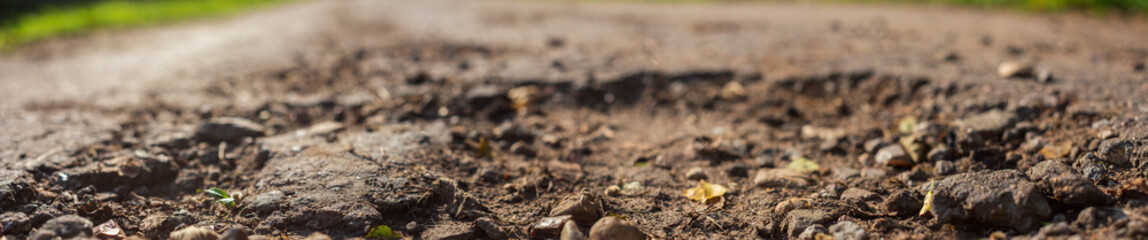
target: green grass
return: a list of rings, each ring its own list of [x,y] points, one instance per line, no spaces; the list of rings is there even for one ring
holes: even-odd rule
[[[64,35],[75,34],[96,29],[118,28],[161,23],[184,19],[209,16],[215,16],[237,12],[243,10],[290,0],[161,0],[145,1],[112,0],[89,5],[46,10],[27,14],[8,24],[0,25],[0,50],[42,39]]]

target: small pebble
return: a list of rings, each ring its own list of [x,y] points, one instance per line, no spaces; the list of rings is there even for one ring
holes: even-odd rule
[[[593,195],[584,193],[566,197],[550,212],[550,216],[557,216],[568,215],[572,216],[574,220],[582,224],[588,224],[598,219],[601,215],[601,209],[597,200]]]
[[[1102,130],[1098,135],[1099,138],[1102,139],[1109,139],[1114,138],[1119,136],[1119,134],[1118,133],[1111,130]]]
[[[864,149],[867,151],[865,152],[874,153],[884,147],[888,144],[883,141],[880,139],[873,139],[866,141],[864,144]]]
[[[418,222],[412,221],[405,225],[405,229],[409,231],[417,231],[419,228]]]
[[[93,223],[87,219],[74,215],[66,215],[51,219],[42,225],[29,239],[84,239],[92,237],[92,233]]]
[[[549,236],[553,236],[558,235],[564,226],[566,222],[571,221],[572,216],[568,215],[561,215],[563,216],[549,217],[543,218],[536,223],[532,228],[531,232],[531,236],[537,238],[541,238]]]
[[[817,224],[813,225],[809,226],[798,236],[798,239],[805,240],[812,240],[825,238],[817,235],[827,235],[828,231],[823,225]]]
[[[642,240],[646,239],[646,235],[638,227],[625,223],[613,216],[608,216],[597,221],[591,228],[589,234],[589,240]]]
[[[485,232],[487,237],[491,239],[505,239],[506,235],[504,231],[494,223],[492,219],[486,217],[482,217],[475,220],[474,223],[478,228]]]
[[[726,170],[726,172],[729,176],[743,178],[748,177],[749,168],[747,166],[740,164],[734,164],[736,165],[729,166]]]
[[[620,195],[621,189],[621,188],[615,185],[611,185],[605,189],[605,194],[608,196],[616,196]]]
[[[910,167],[914,164],[901,146],[894,146],[885,147],[878,151],[875,156],[877,164],[881,165],[885,165],[897,167]]]
[[[1002,62],[998,67],[998,76],[1007,78],[1011,77],[1028,77],[1032,76],[1033,72],[1033,67],[1028,64],[1012,61]]]
[[[573,221],[568,221],[564,226],[560,235],[560,240],[586,240],[586,237],[577,226]]]
[[[1041,83],[1049,83],[1054,81],[1055,79],[1051,70],[1049,69],[1042,69],[1037,73],[1036,78],[1036,80]]]
[[[215,240],[219,238],[219,235],[213,231],[203,228],[192,226],[171,233],[169,240]]]
[[[950,160],[950,158],[953,154],[953,151],[949,147],[942,145],[935,147],[928,152],[927,157],[928,160],[933,162],[945,160]]]
[[[829,229],[833,236],[835,240],[862,240],[867,239],[868,235],[864,227],[850,221],[841,221],[836,224],[832,225]]]
[[[686,171],[686,178],[693,181],[697,181],[699,180],[706,179],[707,177],[702,168],[698,167],[693,167]]]
[[[220,240],[247,240],[249,239],[248,235],[245,230],[237,229],[233,228],[224,233],[220,238]]]

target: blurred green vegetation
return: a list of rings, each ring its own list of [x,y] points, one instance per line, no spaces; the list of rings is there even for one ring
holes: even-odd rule
[[[114,28],[161,23],[190,18],[228,14],[247,9],[291,0],[0,0],[0,49],[6,49],[17,45],[51,37],[79,33],[93,29]],[[1148,11],[1148,0],[739,0],[743,1],[786,1],[831,2],[898,3],[916,4],[921,3],[946,4],[992,8],[1008,8],[1042,12],[1082,11],[1096,14],[1120,13],[1144,16]],[[680,2],[710,1],[740,1],[738,0],[637,0],[641,1]],[[583,1],[611,1],[609,0],[579,0]]]
[[[1116,13],[1131,15],[1145,15],[1148,11],[1148,0],[622,0],[628,1],[673,2],[766,2],[772,1],[777,2],[834,2],[857,3],[893,3],[916,4],[947,4],[957,6],[968,6],[984,8],[1004,8],[1038,12],[1063,12],[1074,11],[1102,15]],[[617,0],[573,0],[577,1],[606,2]]]
[[[1131,14],[1142,14],[1148,11],[1148,0],[840,0],[847,2],[857,1],[860,2],[881,2],[916,3],[920,2],[949,4],[993,8],[999,7],[1014,8],[1032,11],[1044,12],[1082,11],[1097,14],[1105,14],[1117,12]]]
[[[161,23],[190,18],[227,14],[251,8],[289,0],[111,0],[107,1],[87,0],[44,0],[42,4],[35,0],[0,0],[0,8],[4,9],[0,18],[0,50],[37,40],[57,36],[78,33],[94,29],[114,28]]]

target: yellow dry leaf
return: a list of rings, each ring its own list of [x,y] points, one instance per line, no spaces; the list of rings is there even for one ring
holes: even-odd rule
[[[908,116],[900,119],[897,123],[897,131],[901,134],[908,134],[913,133],[915,127],[918,123],[917,119],[912,116]]]
[[[803,157],[798,157],[793,161],[789,163],[786,167],[792,170],[802,172],[811,172],[819,170],[820,166],[815,162],[807,158]]]
[[[916,163],[922,162],[921,155],[925,154],[924,149],[924,145],[916,140],[923,136],[923,133],[918,133],[907,136],[901,137],[899,141],[903,149],[913,162]]]
[[[720,185],[707,183],[703,180],[701,180],[696,187],[685,190],[683,194],[688,198],[692,200],[704,203],[708,200],[723,196],[727,192],[726,188]]]
[[[1039,152],[1039,154],[1050,160],[1060,158],[1070,153],[1073,146],[1072,142],[1065,140],[1066,141],[1061,141],[1054,144],[1047,145],[1042,148]]]
[[[496,156],[492,147],[491,148],[491,144],[487,141],[485,137],[481,138],[480,139],[478,148],[478,152],[480,156],[485,157],[492,159],[494,159]]]
[[[923,216],[926,214],[930,213],[933,207],[933,204],[935,184],[933,180],[930,180],[929,185],[929,190],[927,193],[923,202],[923,206],[919,213],[919,216]]]

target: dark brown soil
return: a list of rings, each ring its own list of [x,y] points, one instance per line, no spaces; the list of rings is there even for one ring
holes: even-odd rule
[[[83,221],[60,216],[77,215],[99,225],[112,219],[130,236],[165,240],[174,231],[194,226],[295,239],[321,232],[337,239],[362,237],[381,224],[414,239],[558,239],[562,229],[546,225],[570,218],[589,237],[625,233],[591,230],[597,223],[628,224],[655,239],[776,239],[832,235],[839,239],[1024,237],[1143,238],[1148,232],[1148,142],[1144,124],[1148,25],[1138,20],[1085,18],[1071,15],[1035,16],[937,8],[730,3],[682,4],[450,1],[306,1],[238,17],[164,27],[93,34],[39,43],[0,59],[0,143],[0,224],[7,239],[24,239]],[[699,179],[729,188],[725,195],[700,204],[682,194]],[[1033,66],[1031,73],[999,77],[998,65],[1014,61]],[[216,187],[241,196],[233,208],[218,202],[203,191]],[[806,173],[787,166],[809,159],[818,167]]]

